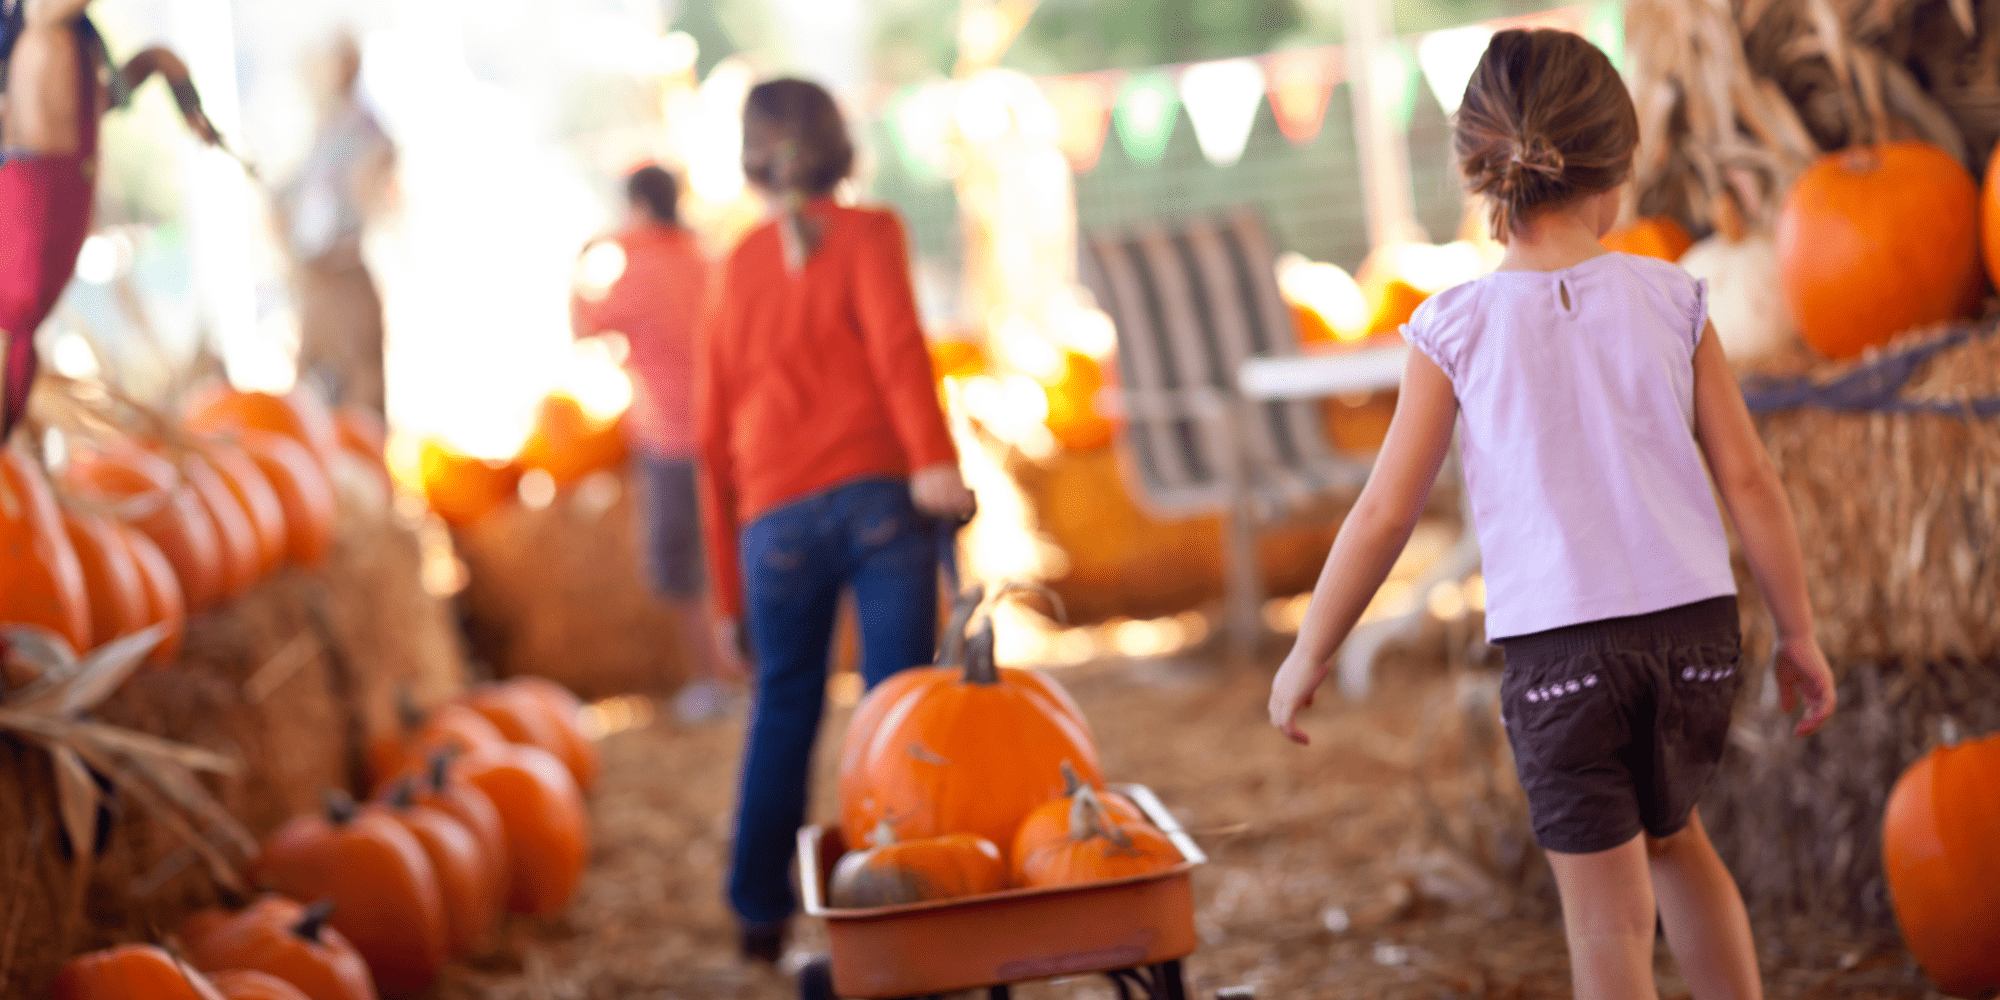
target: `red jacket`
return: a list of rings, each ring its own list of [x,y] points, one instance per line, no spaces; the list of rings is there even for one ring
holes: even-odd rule
[[[580,294],[573,297],[572,313],[576,335],[585,337],[613,330],[625,334],[630,348],[627,365],[635,396],[625,422],[633,444],[648,454],[666,458],[686,458],[694,453],[693,405],[692,401],[696,331],[707,294],[708,268],[692,234],[681,228],[646,224],[620,233],[614,239],[626,255],[625,271],[600,299],[593,300]]]
[[[718,300],[700,336],[696,385],[696,424],[703,474],[703,512],[715,597],[723,614],[738,615],[743,604],[736,541],[741,528],[777,506],[856,478],[874,475],[905,477],[914,469],[957,459],[942,411],[912,292],[904,234],[898,218],[889,211],[842,208],[823,198],[804,210],[824,225],[822,241],[800,273],[788,273],[776,224],[763,225],[744,239],[726,265]]]

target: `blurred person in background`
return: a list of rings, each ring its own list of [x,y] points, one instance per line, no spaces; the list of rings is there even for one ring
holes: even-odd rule
[[[4,392],[0,392],[0,441],[4,441],[23,414],[38,365],[32,339],[72,276],[78,254],[90,230],[98,167],[99,121],[108,110],[126,107],[132,92],[156,72],[167,81],[187,126],[207,144],[222,146],[181,59],[165,48],[147,48],[119,68],[85,11],[87,0],[0,0],[0,163],[0,342],[4,342]]]
[[[713,617],[706,595],[696,478],[693,399],[695,332],[708,296],[708,266],[693,234],[679,223],[679,184],[667,170],[649,164],[626,177],[626,220],[620,232],[585,247],[584,257],[613,245],[623,264],[609,284],[595,284],[588,266],[571,303],[572,327],[577,338],[617,332],[626,338],[633,399],[624,421],[643,493],[642,513],[646,563],[656,589],[674,609],[690,679],[675,702],[682,721],[696,724],[726,713],[744,670],[733,649],[717,652]]]
[[[755,691],[739,791],[728,889],[745,958],[776,962],[795,903],[790,876],[796,833],[804,818],[811,754],[822,712],[836,608],[842,588],[852,588],[859,614],[863,678],[871,687],[897,671],[931,661],[936,632],[937,521],[968,516],[974,501],[961,478],[916,311],[903,226],[893,212],[842,207],[830,196],[853,167],[854,152],[843,118],[829,94],[816,84],[787,78],[755,86],[745,101],[743,169],[777,216],[745,237],[726,263],[715,309],[702,329],[697,366],[697,423],[709,557],[724,644],[738,643],[740,615],[754,656]]]
[[[316,68],[320,121],[312,146],[296,176],[277,192],[277,213],[284,243],[292,257],[294,286],[300,312],[299,376],[315,383],[331,402],[361,406],[380,416],[384,414],[383,305],[363,258],[362,239],[366,225],[387,210],[393,196],[396,151],[358,87],[362,56],[353,36],[342,34],[334,38]]]

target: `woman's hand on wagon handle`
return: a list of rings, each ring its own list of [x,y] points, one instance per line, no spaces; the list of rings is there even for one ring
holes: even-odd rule
[[[965,485],[956,464],[938,463],[918,469],[911,475],[910,486],[913,503],[924,514],[938,518],[965,518],[974,512],[974,495]]]

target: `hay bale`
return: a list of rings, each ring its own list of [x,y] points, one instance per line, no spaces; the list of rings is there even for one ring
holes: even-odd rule
[[[550,678],[591,699],[623,693],[662,693],[675,689],[686,674],[672,610],[655,597],[642,570],[636,487],[628,472],[596,472],[540,510],[510,502],[456,534],[455,540],[470,577],[461,599],[471,653],[502,675],[530,674]]]
[[[344,509],[339,537],[325,564],[311,571],[288,570],[261,583],[220,609],[193,618],[175,664],[133,676],[94,713],[101,721],[209,749],[243,762],[240,773],[207,784],[219,802],[258,837],[298,812],[317,808],[321,791],[332,786],[359,792],[362,741],[388,710],[393,691],[402,686],[436,699],[456,690],[462,670],[443,604],[421,589],[416,549],[408,528],[379,513]],[[217,902],[222,890],[167,826],[133,802],[119,803],[104,852],[85,884],[61,851],[48,755],[10,738],[0,738],[0,996],[39,996],[60,964],[78,952],[127,941],[155,940],[193,909]]]

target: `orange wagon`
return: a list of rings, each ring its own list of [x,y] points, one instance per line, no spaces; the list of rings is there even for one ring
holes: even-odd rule
[[[1180,961],[1196,948],[1190,873],[1207,858],[1150,790],[1140,785],[1118,785],[1113,789],[1131,799],[1180,851],[1182,862],[1162,872],[1060,888],[1011,890],[987,895],[882,908],[842,909],[827,906],[827,879],[847,847],[838,828],[805,827],[798,835],[805,912],[826,920],[831,954],[806,967],[798,980],[801,1000],[883,1000],[985,988],[993,1000],[1006,1000],[1012,983],[1104,972],[1113,982],[1121,999],[1184,1000],[1187,994]]]

